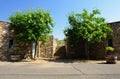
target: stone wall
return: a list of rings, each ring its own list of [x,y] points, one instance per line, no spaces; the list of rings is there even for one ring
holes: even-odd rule
[[[8,33],[9,27],[8,29],[9,23],[7,22],[0,21],[0,59],[3,55],[4,54],[8,51],[8,43],[9,31]]]
[[[54,56],[54,58],[64,59],[67,58],[66,55],[66,51],[65,46],[57,46],[56,49]]]
[[[106,53],[106,48],[105,50],[106,44],[106,40],[103,40],[101,43],[91,44],[90,47],[89,53],[90,51],[89,55],[90,59],[105,59]]]
[[[10,26],[10,23],[6,22],[0,21],[0,61],[4,55],[5,56],[8,52],[13,51],[13,49],[10,49],[9,46],[9,39],[11,39],[12,37],[13,41],[13,47],[20,47],[20,50],[23,54],[23,56],[24,54],[26,59],[28,56],[31,56],[32,50],[32,45],[31,44],[27,45],[26,45],[23,43],[19,41],[14,39],[14,30],[8,26]],[[52,35],[51,37],[46,39],[48,39],[48,42],[45,44],[41,44],[39,48],[41,49],[39,50],[36,51],[40,51],[40,57],[49,58],[54,57],[54,55],[56,48],[56,41],[54,37]]]
[[[71,45],[69,43],[67,39],[66,42],[65,46],[66,50],[66,54],[67,58],[79,58],[84,59],[85,57],[85,50],[84,41],[82,41],[77,44],[73,46],[69,46]]]
[[[36,56],[39,60],[39,56],[41,58],[50,58],[54,57],[54,55],[56,47],[56,43],[54,37],[53,36],[49,38],[46,38],[49,40],[44,44],[40,41],[36,43],[40,43],[40,46],[37,45],[36,48]],[[19,47],[20,49],[20,50],[24,56],[24,58],[29,58],[30,57],[31,59],[32,53],[32,44],[27,44],[27,45],[24,43],[17,40],[15,40],[14,45],[14,47]]]
[[[82,41],[80,42],[73,47],[71,45],[70,47],[67,41],[65,47],[62,48],[59,47],[56,51],[56,46],[57,46],[55,38],[53,36],[50,38],[48,38],[48,43],[44,44],[41,44],[39,48],[40,48],[40,57],[49,58],[55,57],[54,56],[55,52],[58,51],[59,48],[63,50],[65,49],[63,48],[66,48],[66,55],[64,52],[64,56],[65,55],[69,58],[85,58],[85,48],[84,43],[86,42]],[[9,39],[12,38],[14,39],[14,30],[13,30],[10,28],[9,27],[10,23],[6,22],[0,21],[0,59],[4,54],[5,56],[6,52],[9,52]],[[113,46],[115,49],[115,51],[118,57],[119,60],[120,58],[120,22],[112,22],[114,23],[109,23],[110,26],[113,30],[113,39],[112,37]],[[89,49],[90,51],[89,55],[91,59],[101,59],[105,58],[105,53],[106,41],[108,40],[104,40],[102,43],[98,44],[91,45]],[[21,42],[14,40],[14,46],[19,46],[21,45],[21,50],[24,54],[29,53],[30,55],[31,51],[31,45],[29,45],[29,48],[26,52],[25,50],[26,48],[22,46],[26,46],[23,44],[22,45]],[[63,53],[60,49],[59,52],[62,52]],[[62,54],[61,56],[63,56]]]
[[[54,55],[56,47],[56,42],[54,37],[52,36],[48,37],[47,38],[47,42],[43,44],[41,41],[37,42],[38,45],[38,42],[40,46],[37,45],[36,48],[36,56],[39,60],[39,56],[41,58],[50,58],[54,57]],[[26,58],[31,57],[32,51],[32,44],[27,44],[26,46],[26,44],[16,40],[14,44],[14,46],[20,47],[20,49],[23,54],[24,56],[25,54],[24,58]]]
[[[115,48],[115,52],[117,55],[119,60],[120,58],[120,20],[119,22],[115,22],[109,23],[111,28],[113,29],[113,39],[112,37],[113,41],[112,39],[113,45],[113,47]]]
[[[85,41],[81,41],[77,44],[73,46],[70,46],[67,42],[66,49],[67,50],[66,53],[67,57],[70,58],[78,58],[83,59],[87,58],[88,55],[89,57],[89,59],[105,59],[105,51],[106,41],[105,40],[101,43],[93,44],[89,44],[89,51],[88,49],[89,52],[87,56],[85,53]]]
[[[105,59],[106,53],[105,46],[106,48],[108,39],[104,40],[102,41],[104,42],[97,44],[91,44],[89,50],[89,55],[90,59]],[[85,47],[84,49],[85,46],[84,41],[81,41],[79,44],[74,46],[75,47],[69,47],[71,46],[67,43],[69,42],[66,42],[66,53],[68,57],[72,58],[76,57],[80,58],[84,58],[85,56]],[[120,22],[112,22],[114,23],[109,23],[110,26],[113,30],[113,37],[109,39],[112,39],[112,43],[114,48],[115,48],[115,52],[117,55],[119,60],[120,58]]]
[[[55,38],[53,36],[46,38],[48,39],[47,43],[43,44],[41,44],[40,49],[40,57],[47,58],[53,58],[54,57],[55,49],[56,51],[56,46],[57,46]]]

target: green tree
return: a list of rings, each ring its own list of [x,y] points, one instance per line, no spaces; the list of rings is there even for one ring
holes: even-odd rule
[[[94,10],[90,13],[88,13],[88,11],[84,9],[82,13],[78,14],[80,13],[74,14],[73,12],[70,16],[69,14],[68,20],[70,25],[70,27],[66,28],[64,31],[65,36],[66,36],[69,41],[70,44],[73,45],[78,43],[79,41],[84,40],[85,42],[85,50],[86,56],[88,59],[89,49],[88,51],[89,47],[89,44],[92,43],[99,43],[103,41],[103,39],[107,38],[108,34],[110,35],[112,34],[112,30],[108,25],[108,24],[105,20],[104,18],[99,16],[100,15],[100,11],[96,9]]]
[[[39,9],[29,9],[23,12],[17,12],[10,16],[9,19],[11,23],[11,28],[12,26],[15,32],[15,38],[18,40],[22,41],[22,42],[31,44],[36,43],[37,46],[37,42],[40,41],[45,42],[46,40],[46,36],[50,34],[52,32],[53,26],[53,22],[52,17],[51,17],[49,12],[42,10],[44,9],[37,8]]]
[[[64,46],[64,40],[59,40],[57,37],[56,40],[57,46]]]

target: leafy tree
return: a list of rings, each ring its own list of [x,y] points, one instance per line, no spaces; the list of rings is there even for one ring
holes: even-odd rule
[[[17,12],[13,14],[13,15],[9,17],[9,19],[11,23],[11,28],[12,26],[15,32],[15,38],[18,40],[22,41],[22,42],[31,44],[35,42],[40,41],[45,42],[46,40],[46,36],[50,34],[52,31],[53,26],[53,22],[52,18],[49,13],[49,12],[43,10],[43,9],[37,8],[39,9],[31,9],[31,10],[29,9],[23,12]]]
[[[64,40],[59,40],[57,37],[56,40],[57,46],[63,46],[64,44]]]
[[[81,14],[77,13],[78,14],[71,13],[73,14],[69,15],[68,19],[70,26],[71,27],[66,28],[64,31],[65,36],[66,36],[69,41],[69,42],[72,46],[78,43],[79,41],[84,40],[85,42],[85,47],[86,55],[88,58],[89,50],[88,52],[89,46],[89,44],[92,43],[98,43],[102,42],[103,39],[107,38],[108,34],[112,35],[110,34],[112,34],[112,30],[108,25],[104,18],[97,15],[101,14],[100,13],[100,11],[96,9],[94,10],[90,13],[88,13],[88,11],[84,9],[82,13]]]

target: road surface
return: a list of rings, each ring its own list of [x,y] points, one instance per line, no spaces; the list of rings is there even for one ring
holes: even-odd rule
[[[104,64],[103,62],[97,63],[91,63],[75,62],[49,62],[45,63],[37,62],[14,62],[16,63],[8,62],[0,62],[0,79],[120,79],[120,63],[114,64]]]

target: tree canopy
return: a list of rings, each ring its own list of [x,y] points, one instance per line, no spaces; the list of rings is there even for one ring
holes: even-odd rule
[[[94,10],[90,13],[86,10],[84,9],[82,13],[77,13],[75,14],[73,13],[69,15],[68,19],[69,25],[70,23],[69,27],[67,27],[64,31],[64,33],[67,38],[68,40],[69,38],[69,42],[72,44],[78,43],[80,40],[84,40],[89,43],[99,43],[109,35],[107,34],[112,34],[112,30],[108,25],[108,24],[103,17],[99,16],[100,15],[100,11],[96,9]]]
[[[29,9],[23,12],[19,12],[19,11],[10,16],[9,19],[11,23],[11,28],[12,26],[15,32],[15,38],[21,41],[26,42],[35,42],[39,40],[41,41],[45,41],[46,40],[46,36],[52,32],[53,24],[53,22],[52,17],[51,17],[49,12],[43,10],[43,9],[37,8],[39,9]]]

